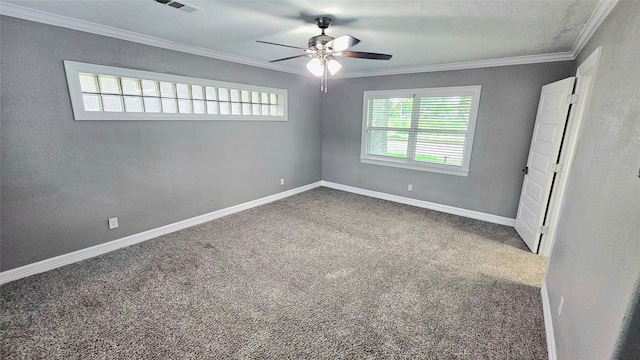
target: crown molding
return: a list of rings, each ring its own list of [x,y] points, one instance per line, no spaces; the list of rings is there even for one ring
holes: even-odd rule
[[[89,33],[105,36],[152,46],[231,62],[283,72],[299,75],[307,75],[307,73],[293,70],[271,64],[267,62],[230,54],[220,52],[201,47],[184,44],[139,33],[68,17],[25,7],[9,3],[0,2],[0,15],[8,16]]]
[[[572,53],[567,52],[532,55],[495,59],[480,60],[474,61],[426,65],[411,67],[366,71],[347,73],[339,77],[341,78],[350,78],[406,74],[457,70],[481,68],[504,66],[539,63],[562,61],[570,61],[575,59]]]
[[[589,19],[585,25],[573,46],[571,52],[575,59],[576,58],[601,24],[618,2],[618,0],[600,0],[596,6]]]
[[[414,73],[458,70],[480,68],[503,66],[527,64],[561,61],[571,61],[576,59],[580,52],[604,20],[615,6],[619,0],[600,0],[592,13],[573,46],[571,51],[567,52],[521,56],[497,59],[492,59],[464,62],[437,64],[402,68],[346,73],[339,78],[352,78],[391,75],[411,74]]]
[[[0,14],[32,21],[71,29],[124,40],[176,51],[272,70],[306,76],[312,76],[304,71],[297,71],[289,69],[266,62],[249,58],[220,52],[201,47],[184,44],[147,35],[81,20],[16,5],[9,3],[0,2]],[[417,66],[400,68],[345,73],[335,78],[351,78],[431,72],[458,70],[480,68],[574,60],[606,17],[616,5],[619,0],[600,0],[570,51],[546,54],[529,55],[504,58]]]

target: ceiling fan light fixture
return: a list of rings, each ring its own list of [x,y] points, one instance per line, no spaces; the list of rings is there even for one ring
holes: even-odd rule
[[[334,59],[330,59],[327,64],[328,70],[329,71],[331,75],[335,75],[342,67],[342,66],[338,61]]]
[[[314,56],[307,64],[307,68],[314,76],[318,77],[322,77],[324,74],[324,66],[319,58],[315,57]]]
[[[270,63],[293,59],[303,57],[309,57],[311,58],[306,65],[307,69],[315,76],[321,79],[321,91],[327,93],[327,88],[329,75],[335,75],[343,66],[333,57],[348,57],[364,59],[384,60],[388,60],[393,56],[386,54],[373,53],[353,51],[344,51],[361,42],[360,40],[350,35],[343,35],[336,38],[326,34],[325,31],[331,23],[331,18],[324,16],[315,19],[318,27],[321,29],[321,34],[311,37],[308,41],[308,48],[300,48],[300,47],[257,40],[257,42],[266,44],[298,49],[304,51],[304,54],[292,56],[270,61]],[[155,0],[158,1],[166,1],[164,0]]]

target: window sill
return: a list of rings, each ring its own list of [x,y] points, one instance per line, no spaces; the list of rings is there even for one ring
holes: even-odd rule
[[[361,163],[376,165],[393,167],[414,170],[431,172],[445,174],[449,175],[464,176],[468,176],[469,172],[468,170],[442,167],[430,165],[415,164],[415,163],[398,162],[389,160],[383,160],[364,157],[360,158]]]
[[[113,121],[203,121],[244,121],[267,122],[286,122],[287,118],[283,116],[238,115],[204,114],[182,113],[158,113],[126,112],[86,111],[82,108],[78,108],[75,113],[75,120],[78,121],[108,120]]]

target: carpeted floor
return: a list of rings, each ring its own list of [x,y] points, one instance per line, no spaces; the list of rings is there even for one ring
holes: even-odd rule
[[[529,253],[512,228],[319,187],[286,199],[239,213],[43,274],[9,283],[1,287],[2,326],[1,354],[3,359],[215,359],[223,358],[298,359],[547,359],[540,291],[546,259]]]

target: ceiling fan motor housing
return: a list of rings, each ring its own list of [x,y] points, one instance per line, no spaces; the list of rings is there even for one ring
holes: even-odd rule
[[[321,34],[310,38],[308,44],[309,48],[317,48],[318,43],[319,44],[323,46],[330,41],[334,39],[333,37],[323,34]]]

